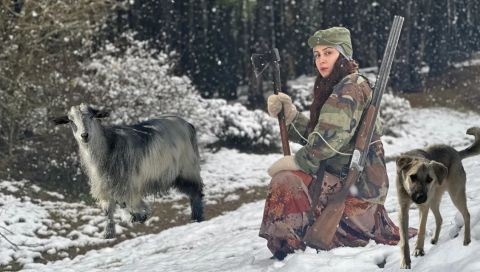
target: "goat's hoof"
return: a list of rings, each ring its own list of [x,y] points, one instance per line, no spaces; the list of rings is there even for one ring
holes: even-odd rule
[[[108,232],[104,232],[103,234],[103,238],[106,239],[111,239],[115,238],[115,233]]]
[[[204,214],[203,205],[200,199],[200,202],[195,204],[195,201],[191,206],[191,219],[196,221],[199,222],[203,221],[204,219]]]
[[[204,221],[204,217],[203,214],[198,215],[192,214],[192,215],[191,219],[195,221],[200,222]]]
[[[464,239],[464,241],[463,245],[466,246],[470,244],[471,240],[469,239]]]
[[[111,239],[115,238],[116,233],[115,230],[115,224],[109,223],[108,222],[104,230],[103,234],[103,238],[106,239]]]
[[[136,222],[143,223],[148,219],[148,214],[144,213],[131,213],[131,221],[132,223]]]
[[[115,238],[115,230],[110,230],[106,229],[103,233],[103,238],[106,239],[111,239]]]
[[[425,254],[424,250],[422,249],[415,249],[414,254],[413,254],[415,257],[420,256],[424,256]]]
[[[437,239],[431,239],[431,244],[436,244],[437,243]]]
[[[411,269],[411,262],[410,260],[406,260],[402,258],[400,264],[400,269]]]

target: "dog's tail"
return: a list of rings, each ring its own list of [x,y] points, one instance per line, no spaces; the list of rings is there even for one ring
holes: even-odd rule
[[[478,127],[472,127],[468,129],[466,133],[470,135],[473,135],[475,138],[474,142],[467,148],[458,152],[461,158],[462,159],[480,154],[480,128]]]

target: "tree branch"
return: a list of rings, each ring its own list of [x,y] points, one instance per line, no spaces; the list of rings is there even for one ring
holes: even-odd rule
[[[13,246],[14,246],[14,247],[17,251],[19,248],[16,244],[12,242],[4,235],[0,232],[0,236],[2,237]],[[1,226],[0,227],[5,230],[11,234],[12,234],[14,233],[9,230]]]

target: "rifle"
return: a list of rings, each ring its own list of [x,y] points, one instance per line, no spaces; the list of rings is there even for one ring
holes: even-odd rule
[[[274,94],[278,94],[281,89],[280,70],[279,64],[280,58],[279,53],[277,48],[273,48],[271,51],[261,54],[252,54],[251,59],[254,69],[255,74],[257,78],[272,64],[273,81],[274,87]],[[283,152],[285,156],[290,155],[290,151],[288,139],[288,132],[286,127],[284,111],[282,107],[282,109],[278,115],[278,119],[280,130],[282,145]]]
[[[404,18],[400,16],[395,16],[393,22],[377,80],[373,93],[372,99],[357,131],[357,136],[355,142],[355,148],[350,162],[348,174],[343,187],[338,193],[328,200],[326,207],[312,225],[307,229],[304,240],[307,245],[318,249],[328,249],[333,239],[345,208],[345,200],[350,192],[350,188],[359,178],[363,170],[368,152],[370,142],[373,134],[382,96],[386,86],[396,48],[399,38]]]

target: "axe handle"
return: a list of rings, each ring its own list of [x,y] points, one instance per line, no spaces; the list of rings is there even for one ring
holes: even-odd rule
[[[285,117],[283,107],[282,109],[278,115],[278,119],[280,130],[280,134],[282,143],[282,147],[284,156],[287,156],[291,154],[290,151],[289,143],[288,138],[288,132],[286,126]],[[279,61],[273,61],[273,75],[274,81],[273,79],[274,87],[274,94],[278,94],[278,93],[281,89],[280,68],[278,62]]]
[[[282,110],[278,115],[278,119],[280,130],[281,139],[282,143],[283,154],[286,156],[290,155],[290,151],[288,139],[288,132],[286,126],[283,108]]]

